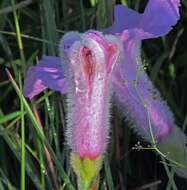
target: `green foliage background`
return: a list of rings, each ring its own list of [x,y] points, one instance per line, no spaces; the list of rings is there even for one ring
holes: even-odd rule
[[[116,3],[121,3],[137,10],[142,11],[147,0],[89,0],[27,0],[23,1],[9,0],[1,0],[0,3],[0,190],[14,190],[19,189],[36,190],[51,190],[76,189],[76,179],[70,166],[69,159],[69,150],[65,145],[64,139],[66,107],[63,95],[49,90],[39,96],[31,102],[25,99],[22,94],[23,81],[25,73],[29,66],[36,64],[37,60],[44,54],[51,55],[58,55],[58,43],[63,34],[72,30],[77,30],[81,32],[91,29],[100,29],[110,25],[113,20],[113,8]],[[155,153],[150,150],[140,150],[132,148],[140,145],[144,146],[148,145],[140,139],[128,126],[122,117],[120,112],[114,104],[112,111],[111,127],[112,125],[111,137],[108,152],[105,156],[104,165],[101,172],[100,181],[100,190],[147,189],[153,188],[162,190],[177,189],[186,189],[187,184],[185,180],[178,177],[174,176],[169,166],[160,162],[162,160]],[[167,101],[175,115],[176,122],[186,133],[187,113],[187,6],[187,1],[183,0],[181,6],[181,18],[179,22],[170,33],[170,34],[164,37],[143,42],[142,55],[149,75],[161,92],[163,96]],[[6,69],[11,73],[13,79],[9,80]],[[41,123],[38,122],[40,117]]]

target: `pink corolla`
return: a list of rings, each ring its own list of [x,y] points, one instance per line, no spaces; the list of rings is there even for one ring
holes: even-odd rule
[[[108,117],[109,119],[110,92],[111,80],[113,69],[117,61],[119,54],[119,50],[116,41],[113,36],[104,36],[98,32],[91,31],[84,34],[80,35],[81,39],[73,44],[66,55],[69,61],[67,67],[66,75],[69,83],[70,84],[68,92],[68,114],[67,139],[72,151],[79,154],[81,158],[88,157],[91,159],[96,159],[97,157],[105,152],[108,133],[108,128],[109,124]],[[66,35],[63,40],[66,41]],[[75,33],[67,34],[68,36]]]
[[[121,109],[126,117],[134,128],[143,138],[152,143],[153,135],[161,150],[167,152],[171,152],[170,158],[180,162],[186,163],[186,154],[185,149],[186,137],[175,124],[173,116],[168,106],[162,99],[158,91],[152,83],[144,70],[140,55],[141,41],[145,39],[156,38],[167,34],[177,22],[179,18],[179,0],[149,0],[144,12],[141,14],[121,5],[117,5],[115,9],[115,20],[113,25],[109,28],[103,30],[103,33],[95,31],[89,31],[83,34],[76,32],[70,32],[65,35],[61,41],[60,48],[61,58],[50,56],[44,56],[39,64],[29,69],[25,82],[24,91],[25,95],[31,99],[42,91],[49,87],[62,93],[67,93],[68,110],[67,129],[66,137],[69,146],[74,154],[78,155],[81,159],[88,158],[91,160],[97,160],[106,150],[109,127],[110,103],[111,94],[118,101]],[[180,141],[177,141],[173,136],[180,137]],[[77,174],[83,176],[81,172]]]

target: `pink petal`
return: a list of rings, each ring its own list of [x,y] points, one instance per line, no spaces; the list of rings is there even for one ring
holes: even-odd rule
[[[49,56],[43,56],[43,57],[36,66],[30,67],[27,73],[27,74],[24,85],[24,95],[30,98],[31,99],[38,94],[43,91],[47,88],[50,88],[61,92],[62,93],[66,93],[67,91],[67,83],[64,77],[64,72],[61,64],[61,60],[59,57]]]
[[[117,68],[113,80],[113,88],[118,101],[121,108],[125,116],[130,122],[133,127],[146,139],[150,141],[151,139],[149,127],[149,118],[150,120],[152,129],[155,139],[160,140],[169,134],[172,130],[175,125],[172,113],[166,103],[162,99],[158,91],[151,82],[143,68],[140,56],[140,42],[132,40],[126,40],[126,43],[124,43],[123,51],[123,55]],[[147,108],[144,106],[147,105]]]
[[[76,42],[72,45],[68,54],[70,61],[69,70],[69,74],[70,78],[68,82],[71,83],[72,88],[68,95],[69,108],[68,127],[67,135],[68,143],[74,152],[78,154],[82,157],[89,157],[90,159],[94,159],[98,156],[104,153],[106,149],[107,140],[109,123],[109,111],[110,87],[111,75],[118,55],[118,51],[117,46],[114,42],[111,42],[107,39],[101,33],[92,31],[82,35],[81,40]]]
[[[153,38],[162,36],[167,34],[177,22],[179,18],[179,9],[180,1],[178,0],[149,0],[147,5],[143,14],[141,14],[133,10],[128,8],[121,5],[117,5],[115,8],[115,20],[113,26],[105,30],[107,33],[118,34],[116,33],[121,33],[126,30],[134,34],[135,37],[140,39]]]

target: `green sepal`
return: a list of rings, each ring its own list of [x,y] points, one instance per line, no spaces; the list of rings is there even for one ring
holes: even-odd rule
[[[83,158],[81,158],[78,154],[72,153],[71,154],[71,165],[73,169],[76,174],[78,179],[78,183],[79,189],[84,190],[89,190],[96,182],[97,178],[99,175],[100,170],[102,165],[103,157],[102,155],[97,157],[97,158],[93,160],[87,157]]]
[[[158,144],[158,148],[168,161],[170,161],[170,164],[174,167],[172,167],[176,174],[182,177],[187,178],[187,158],[186,141],[186,137],[184,133],[176,126],[172,129],[172,132],[159,143]]]

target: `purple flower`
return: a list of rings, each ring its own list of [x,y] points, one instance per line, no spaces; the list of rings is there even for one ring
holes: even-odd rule
[[[101,33],[92,31],[81,35],[81,39],[72,45],[67,55],[69,61],[66,65],[68,69],[66,72],[69,86],[68,97],[68,107],[69,109],[67,139],[70,146],[73,152],[78,154],[82,158],[88,157],[93,160],[104,153],[106,146],[108,130],[109,106],[110,91],[111,77],[113,69],[119,54],[119,51],[116,43],[113,37],[107,36],[103,36]],[[68,36],[65,35],[64,42]]]
[[[161,149],[163,146],[164,138],[172,136],[175,132],[182,133],[175,125],[172,113],[166,103],[162,100],[158,91],[154,86],[148,77],[144,69],[140,55],[141,40],[152,38],[156,38],[167,34],[177,22],[179,18],[179,0],[149,0],[144,12],[141,14],[121,5],[117,5],[115,9],[115,23],[109,28],[104,30],[104,33],[108,33],[113,35],[103,35],[102,33],[94,31],[89,31],[84,34],[73,32],[67,33],[63,38],[60,45],[61,58],[45,56],[38,65],[29,69],[25,83],[24,92],[26,97],[32,98],[48,87],[63,93],[67,93],[68,107],[68,121],[67,140],[69,145],[73,152],[77,154],[82,158],[96,159],[105,152],[109,127],[109,111],[111,94],[113,93],[126,118],[130,121],[135,130],[138,131],[143,138],[151,142],[151,133],[153,133],[155,139],[162,144]],[[172,144],[172,140],[166,140]],[[176,147],[182,147],[176,143]],[[184,135],[179,135],[184,139]],[[182,161],[187,158],[181,158]],[[186,141],[185,139],[182,144]]]
[[[160,140],[169,134],[174,126],[175,126],[173,116],[166,103],[162,101],[158,91],[149,79],[144,69],[144,65],[142,63],[140,55],[141,40],[149,38],[155,38],[167,34],[176,23],[179,18],[179,12],[178,8],[179,4],[179,0],[150,0],[147,5],[144,12],[141,14],[126,7],[120,5],[116,6],[115,13],[115,21],[112,27],[105,30],[106,32],[118,35],[123,43],[123,52],[121,52],[121,58],[113,78],[114,89],[115,95],[126,117],[140,134],[146,139],[151,141],[149,120],[150,118],[152,131],[156,140]],[[123,18],[125,22],[121,22]]]
[[[66,80],[64,77],[64,72],[62,67],[61,62],[59,57],[49,56],[43,56],[43,57],[39,62],[37,66],[34,66],[30,67],[27,73],[27,76],[25,80],[24,89],[24,94],[31,99],[38,94],[43,91],[47,88],[49,88],[62,92],[62,93],[67,92],[67,85]]]

